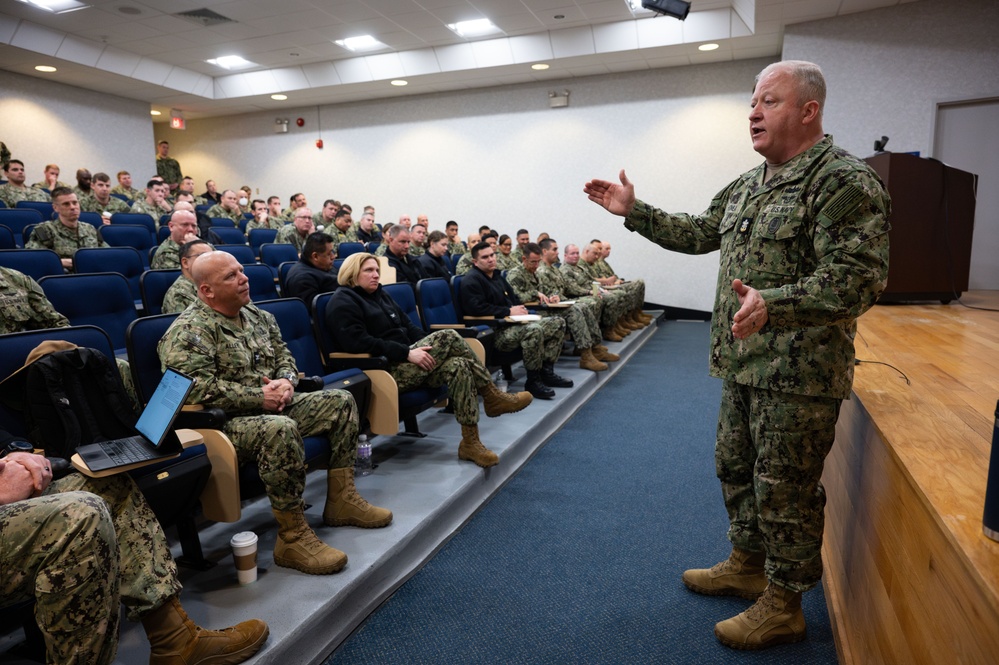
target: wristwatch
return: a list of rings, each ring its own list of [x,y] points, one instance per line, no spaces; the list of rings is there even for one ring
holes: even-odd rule
[[[8,454],[17,452],[26,453],[33,453],[34,449],[33,445],[25,441],[11,441],[0,450],[0,458],[6,457]]]

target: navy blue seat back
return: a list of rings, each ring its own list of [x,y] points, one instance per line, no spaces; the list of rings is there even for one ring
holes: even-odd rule
[[[262,264],[253,263],[244,265],[244,272],[249,279],[250,293],[250,297],[253,302],[275,299],[279,298],[273,272],[270,267]]]
[[[157,245],[162,244],[170,235],[170,228],[167,226],[161,226],[158,230],[156,240]]]
[[[155,236],[148,231],[144,226],[137,225],[113,224],[100,227],[97,232],[104,242],[113,247],[132,247],[138,250],[142,256],[146,267],[148,267],[149,250],[157,246],[155,242]]]
[[[342,242],[337,248],[336,254],[338,259],[344,259],[353,254],[365,251],[363,243],[357,242]]]
[[[117,273],[90,273],[84,274],[48,276],[41,279],[39,283],[54,308],[68,318],[72,325],[94,325],[106,331],[116,350],[125,350],[125,332],[129,324],[137,318],[135,304],[126,278]]]
[[[161,366],[156,348],[160,340],[178,314],[161,314],[138,318],[129,325],[126,331],[127,349],[130,369],[140,400],[144,403],[150,398],[162,377]]]
[[[24,247],[24,241],[22,237],[23,231],[26,226],[35,225],[44,221],[41,213],[36,210],[15,208],[11,209],[0,209],[0,224],[10,228],[14,235],[15,241],[18,246]]]
[[[326,373],[315,337],[307,306],[299,298],[283,298],[254,303],[257,307],[274,315],[280,329],[282,338],[295,359],[298,370],[308,376],[321,376]]]
[[[85,222],[98,229],[104,225],[102,214],[95,212],[90,212],[82,211],[79,216],[79,221]]]
[[[65,273],[59,256],[54,251],[47,249],[6,249],[0,251],[0,266],[11,268],[29,276],[37,281],[46,276],[53,275],[61,275]]]
[[[0,249],[15,249],[17,246],[13,231],[7,226],[0,225]]]
[[[15,205],[15,209],[30,209],[38,211],[42,216],[44,220],[50,220],[54,218],[55,212],[52,203],[47,201],[43,202],[35,201],[18,201]]]
[[[265,243],[260,246],[260,262],[270,266],[277,271],[280,264],[286,261],[297,261],[299,258],[298,253],[294,246],[290,244],[280,243]]]
[[[252,249],[246,245],[230,244],[216,246],[217,250],[226,252],[234,256],[239,262],[245,266],[257,263],[256,258]]]
[[[111,248],[82,248],[76,251],[73,258],[76,273],[116,272],[122,274],[128,281],[133,300],[141,301],[140,279],[145,269],[145,263],[138,250],[128,247],[113,247]]]
[[[237,228],[236,224],[233,220],[226,217],[210,217],[212,227],[228,228],[233,229]]]
[[[233,227],[215,226],[214,223],[211,229],[226,245],[236,245],[247,246],[247,239],[243,232],[237,228]]]
[[[450,286],[444,278],[421,279],[417,284],[416,289],[419,310],[427,327],[437,324],[457,324],[462,323],[458,316]]]
[[[279,285],[282,292],[284,292],[287,277],[292,267],[298,263],[298,261],[284,261],[278,267],[277,272]]]
[[[392,298],[416,327],[425,329],[417,308],[416,299],[411,285],[407,282],[383,285],[384,291]]]
[[[181,276],[181,269],[163,269],[161,270],[147,270],[140,276],[140,289],[144,312],[147,316],[161,314],[163,301],[167,292],[177,278]]]
[[[258,229],[251,229],[247,234],[250,247],[254,250],[255,255],[259,256],[260,251],[260,246],[266,243],[273,243],[277,234],[277,229],[263,228]]]
[[[121,224],[134,226],[138,225],[144,227],[150,235],[151,239],[156,238],[157,228],[156,221],[151,215],[140,213],[114,213],[111,217],[111,225]]]

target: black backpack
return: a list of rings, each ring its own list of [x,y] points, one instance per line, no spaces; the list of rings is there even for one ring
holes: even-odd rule
[[[134,435],[138,417],[126,392],[115,362],[99,351],[88,348],[76,348],[47,354],[26,368],[24,414],[30,440],[44,443],[47,457],[70,458],[79,445]]]

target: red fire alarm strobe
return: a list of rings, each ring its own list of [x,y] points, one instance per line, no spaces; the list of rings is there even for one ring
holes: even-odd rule
[[[315,143],[317,148],[319,149],[323,149],[324,145],[323,139],[317,139]]]
[[[300,117],[296,119],[296,125],[299,127],[303,127],[305,123],[305,119]]]

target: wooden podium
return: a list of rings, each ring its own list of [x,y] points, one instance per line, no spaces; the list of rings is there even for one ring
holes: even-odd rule
[[[938,300],[946,304],[968,290],[977,183],[977,175],[948,166],[936,160],[922,158],[907,154],[881,153],[865,159],[886,184],[892,203],[888,284],[879,302],[894,302]]]

